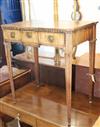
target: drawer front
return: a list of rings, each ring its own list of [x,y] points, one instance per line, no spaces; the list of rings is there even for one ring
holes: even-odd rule
[[[49,33],[45,32],[39,32],[39,43],[44,45],[58,47],[63,47],[64,45],[64,34],[62,33],[53,33],[47,32]]]
[[[10,42],[8,41],[13,42],[13,41],[16,42],[21,42],[21,33],[17,30],[4,30],[4,40]]]
[[[26,45],[33,46],[38,44],[38,37],[37,32],[27,31],[23,31],[22,34],[22,43],[24,43]]]
[[[16,118],[18,115],[19,113],[20,120],[30,125],[32,125],[32,127],[36,127],[36,121],[35,117],[24,111],[22,111],[13,107],[11,107],[5,104],[0,104],[0,109],[1,113],[3,113],[7,115],[13,117],[11,118]]]

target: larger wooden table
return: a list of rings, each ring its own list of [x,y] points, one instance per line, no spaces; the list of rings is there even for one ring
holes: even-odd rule
[[[0,100],[0,111],[3,111],[3,113],[8,115],[14,118],[15,119],[18,115],[21,121],[26,123],[32,126],[33,127],[67,127],[66,124],[67,126],[66,114],[67,116],[66,109],[66,104],[65,93],[66,93],[65,89],[55,86],[46,84],[44,87],[38,88],[37,88],[36,84],[32,83],[29,83],[20,89],[16,90],[16,102],[18,103],[13,103],[11,94],[8,95],[4,97]],[[79,110],[73,109],[72,108],[71,116],[72,114],[71,121],[71,127],[92,127],[97,119],[98,119],[98,115],[95,115],[91,112],[84,112]],[[56,89],[56,94],[55,92]]]
[[[40,45],[44,45],[51,46],[58,48],[64,48],[65,50],[65,60],[66,58],[65,70],[66,92],[66,96],[67,106],[66,110],[67,114],[66,121],[68,121],[68,126],[70,126],[71,122],[71,91],[72,71],[72,51],[73,47],[78,45],[79,44],[84,42],[85,41],[89,41],[89,50],[90,54],[89,59],[90,63],[89,74],[90,78],[89,79],[90,84],[89,87],[89,99],[90,103],[92,101],[93,91],[93,86],[94,82],[93,80],[94,74],[95,54],[96,30],[96,26],[97,22],[92,22],[83,21],[79,22],[62,22],[57,24],[59,25],[55,27],[54,24],[45,24],[38,22],[20,22],[12,24],[4,25],[2,25],[3,33],[5,42],[6,56],[7,60],[7,64],[9,68],[9,75],[12,93],[14,101],[15,101],[15,92],[13,80],[11,63],[10,44],[12,41],[22,43],[25,45],[29,45],[34,47],[35,68],[36,81],[38,85],[39,83],[39,69],[38,52],[38,48]]]

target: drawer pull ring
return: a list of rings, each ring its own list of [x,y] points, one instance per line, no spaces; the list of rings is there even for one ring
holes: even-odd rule
[[[54,36],[50,35],[48,37],[48,41],[51,42],[55,41],[54,40]]]
[[[29,38],[32,38],[32,32],[26,32],[26,36]]]
[[[10,34],[11,38],[15,38],[15,33],[13,32],[11,32],[11,36]]]

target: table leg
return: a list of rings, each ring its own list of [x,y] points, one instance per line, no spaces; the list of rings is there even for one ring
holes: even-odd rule
[[[14,102],[15,100],[15,91],[13,79],[13,71],[11,61],[11,51],[10,53],[11,48],[11,44],[9,43],[5,43],[5,50],[7,63],[9,76],[10,83],[12,95]]]
[[[95,69],[94,70],[95,66],[95,53],[96,39],[96,27],[94,24],[93,29],[93,35],[90,41],[89,42],[89,76],[90,74],[89,87],[90,87],[89,90],[89,103],[92,103],[92,99],[94,94],[94,80],[93,82],[94,75],[95,71],[94,73]]]
[[[65,60],[66,58],[65,62],[66,60],[65,69],[65,75],[66,77],[65,76],[66,86],[66,94],[67,108],[67,115],[68,127],[72,126],[71,125],[71,98],[72,84],[72,34],[68,33],[66,36],[66,43],[65,56]]]
[[[34,55],[35,65],[35,69],[34,67],[35,72],[36,84],[39,85],[40,81],[40,75],[39,62],[38,49],[38,47],[34,47]]]

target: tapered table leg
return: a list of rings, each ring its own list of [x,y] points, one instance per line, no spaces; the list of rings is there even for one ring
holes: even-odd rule
[[[94,24],[93,29],[93,34],[91,40],[89,42],[89,78],[90,76],[89,80],[90,78],[89,83],[89,103],[92,103],[92,99],[94,94],[94,75],[95,71],[94,73],[95,69],[94,71],[95,65],[95,53],[96,39],[96,27]]]
[[[40,81],[40,73],[39,62],[38,51],[38,47],[34,47],[34,54],[35,66],[34,71],[35,69],[35,77],[36,83],[39,87]]]
[[[5,43],[5,50],[7,63],[9,76],[10,83],[12,95],[14,101],[15,103],[15,91],[13,77],[13,70],[11,62],[11,44],[9,43]]]
[[[68,34],[67,32],[66,36],[66,40],[67,40],[66,44],[65,57],[66,61],[65,68],[65,74],[66,78],[65,76],[66,86],[66,95],[67,109],[67,117],[68,127],[70,127],[71,123],[71,98],[72,94],[71,96],[72,92],[71,94],[72,84],[72,34],[70,33]]]

